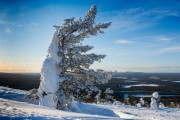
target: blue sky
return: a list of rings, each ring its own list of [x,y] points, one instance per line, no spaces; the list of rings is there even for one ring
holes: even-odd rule
[[[96,63],[91,67],[95,69],[99,68],[107,70],[146,72],[180,72],[180,4],[179,0],[105,0],[0,0],[0,71],[5,72],[39,72],[43,61],[46,56],[48,47],[50,43],[54,30],[53,25],[61,25],[64,18],[68,18],[75,17],[75,18],[84,17],[85,14],[89,9],[91,5],[96,4],[98,10],[96,22],[107,22],[111,21],[112,25],[105,32],[105,34],[100,34],[96,37],[92,37],[84,41],[84,44],[94,45],[94,49],[91,51],[100,54],[107,54],[107,57],[100,63]]]

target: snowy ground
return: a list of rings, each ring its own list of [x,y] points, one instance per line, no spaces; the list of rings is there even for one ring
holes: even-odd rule
[[[136,119],[147,120],[179,120],[180,118],[180,110],[178,109],[172,109],[168,108],[156,110],[152,110],[145,108],[139,108],[131,106],[117,105],[113,105],[95,104],[77,103],[77,104],[82,112],[82,113],[67,112],[53,109],[36,105],[38,101],[33,101],[29,100],[26,98],[24,98],[26,91],[12,89],[4,87],[0,87],[0,120],[9,119],[21,120],[22,119],[30,120],[32,119],[34,120],[38,119],[42,120],[47,119],[58,119],[69,120],[73,119],[80,120],[88,119],[92,120],[97,119],[103,119],[116,120],[121,119],[132,120]]]

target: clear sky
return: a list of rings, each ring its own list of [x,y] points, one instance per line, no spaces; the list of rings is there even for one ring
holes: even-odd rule
[[[84,17],[85,14],[89,9],[91,5],[96,4],[98,9],[96,22],[106,22],[111,21],[112,25],[105,32],[105,34],[100,34],[96,37],[92,37],[84,41],[85,44],[94,45],[94,49],[91,51],[100,54],[107,54],[107,57],[100,63],[95,63],[92,68],[99,68],[107,70],[146,72],[180,72],[180,0],[0,0],[0,72],[40,72],[42,63],[47,54],[47,50],[51,40],[54,30],[53,25],[61,25],[64,18],[68,18],[75,17],[75,18]]]

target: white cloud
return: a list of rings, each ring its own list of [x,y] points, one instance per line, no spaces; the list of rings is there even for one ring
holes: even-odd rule
[[[13,33],[11,32],[13,31],[8,28],[6,28],[5,31],[5,33]]]
[[[30,26],[37,26],[39,24],[35,23],[32,23],[34,22],[30,23]]]
[[[121,30],[118,32],[127,31],[132,31],[141,29],[149,27],[154,25],[160,21],[162,19],[168,16],[180,16],[180,12],[178,10],[174,9],[167,9],[169,10],[162,8],[156,8],[146,9],[146,10],[139,7],[135,8],[132,8],[120,11],[115,11],[100,13],[103,19],[104,18],[106,19],[104,20],[111,21],[112,23],[111,28],[114,29],[116,29],[114,28]]]
[[[156,41],[159,42],[169,42],[174,38],[164,37],[159,37],[159,39],[158,37]]]
[[[115,43],[120,44],[133,44],[134,42],[135,41],[125,40],[119,40],[115,41]]]
[[[180,52],[180,46],[173,46],[175,47],[171,47],[163,48],[156,52],[162,53],[173,52]]]
[[[173,47],[169,47],[161,48],[150,53],[150,55],[157,55],[162,54],[173,53],[180,52],[180,46],[171,46]]]

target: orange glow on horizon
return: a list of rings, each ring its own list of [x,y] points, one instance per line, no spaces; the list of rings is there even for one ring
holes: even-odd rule
[[[41,64],[33,63],[16,63],[16,64],[14,63],[0,62],[0,72],[4,72],[8,73],[6,72],[15,73],[19,73],[17,72],[24,73],[33,73],[40,72],[41,66]]]

